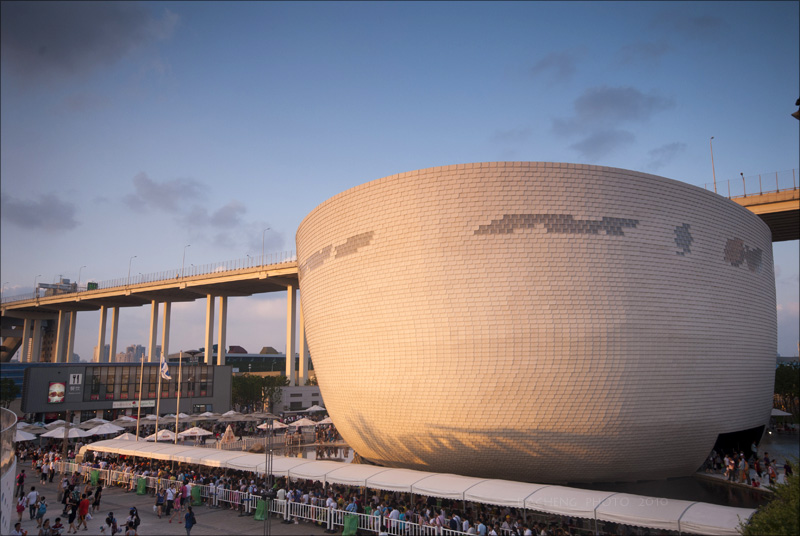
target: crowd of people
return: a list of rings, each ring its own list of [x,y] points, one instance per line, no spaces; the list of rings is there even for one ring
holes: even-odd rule
[[[713,450],[712,451],[701,469],[708,473],[721,474],[727,481],[745,484],[757,488],[767,485],[772,486],[785,480],[785,477],[792,474],[792,467],[787,459],[781,468],[776,459],[770,457],[769,452],[764,452],[763,456],[759,455],[757,446],[754,441],[747,456],[744,451],[726,453]]]
[[[201,498],[202,505],[209,508],[231,509],[244,516],[248,509],[243,500],[225,501],[219,500],[230,490],[265,497],[269,488],[274,489],[277,499],[347,512],[364,514],[375,518],[374,527],[377,532],[383,526],[388,529],[415,525],[456,530],[483,536],[506,535],[572,535],[570,527],[580,521],[552,517],[529,522],[515,509],[470,503],[466,510],[461,502],[415,496],[399,492],[363,494],[364,489],[316,482],[290,482],[281,477],[270,483],[262,476],[250,472],[147,460],[135,460],[125,456],[89,451],[83,461],[83,470],[63,477],[60,498],[63,508],[61,514],[66,521],[67,534],[78,532],[92,516],[99,515],[104,486],[124,484],[126,492],[135,492],[138,478],[150,476],[173,483],[151,490],[155,515],[169,523],[183,515],[188,535],[191,528],[187,515],[191,512],[191,491],[194,486],[207,486],[212,492]],[[124,533],[128,536],[135,536],[138,525],[138,512],[132,512],[133,517],[120,525],[111,513],[106,521],[109,535]],[[90,469],[106,469],[128,475],[117,482],[103,482],[93,486],[89,477]],[[49,532],[41,532],[46,536],[62,535],[63,524],[56,533],[50,525]],[[44,452],[34,458],[50,458],[50,452]],[[297,523],[302,521],[290,518],[289,522]]]

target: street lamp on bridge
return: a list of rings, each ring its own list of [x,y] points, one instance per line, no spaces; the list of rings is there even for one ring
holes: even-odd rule
[[[129,285],[130,283],[130,275],[132,260],[138,257],[135,255],[129,258],[129,268],[128,270],[127,283],[125,284]]]
[[[188,244],[190,245],[185,245],[183,249],[183,257],[181,271],[180,275],[182,279],[184,276],[184,270],[185,262],[186,248],[190,247],[192,245]]]

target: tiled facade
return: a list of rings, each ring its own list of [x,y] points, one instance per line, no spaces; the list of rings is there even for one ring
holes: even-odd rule
[[[718,434],[760,426],[769,419],[776,350],[776,305],[770,230],[757,216],[725,198],[681,182],[626,170],[582,165],[527,162],[495,162],[432,168],[387,177],[358,186],[323,202],[304,219],[297,232],[300,287],[309,344],[325,404],[346,441],[363,457],[388,466],[537,482],[615,481],[690,475],[707,456]]]

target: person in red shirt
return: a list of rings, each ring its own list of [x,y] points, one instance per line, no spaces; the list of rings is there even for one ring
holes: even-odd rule
[[[86,494],[84,493],[78,507],[78,513],[79,519],[78,528],[80,528],[82,524],[85,530],[89,530],[86,521],[86,517],[89,512],[90,504]]]

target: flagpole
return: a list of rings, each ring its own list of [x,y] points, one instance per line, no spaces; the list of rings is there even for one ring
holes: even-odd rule
[[[177,446],[178,436],[178,426],[180,411],[181,384],[182,374],[182,351],[179,354],[179,377],[177,387],[178,387],[177,402],[176,410],[175,433],[175,440],[174,442]]]
[[[161,366],[159,368],[159,376],[157,397],[156,416],[155,430],[154,441],[157,442],[158,440],[158,433],[159,431],[158,424],[160,409],[160,399],[162,378],[163,372]],[[163,362],[163,352],[162,354],[162,364]]]
[[[143,372],[144,370],[144,355],[141,358],[140,383],[139,381],[139,393],[137,413],[136,438],[137,442],[139,438],[139,430],[141,413],[142,397]]]

